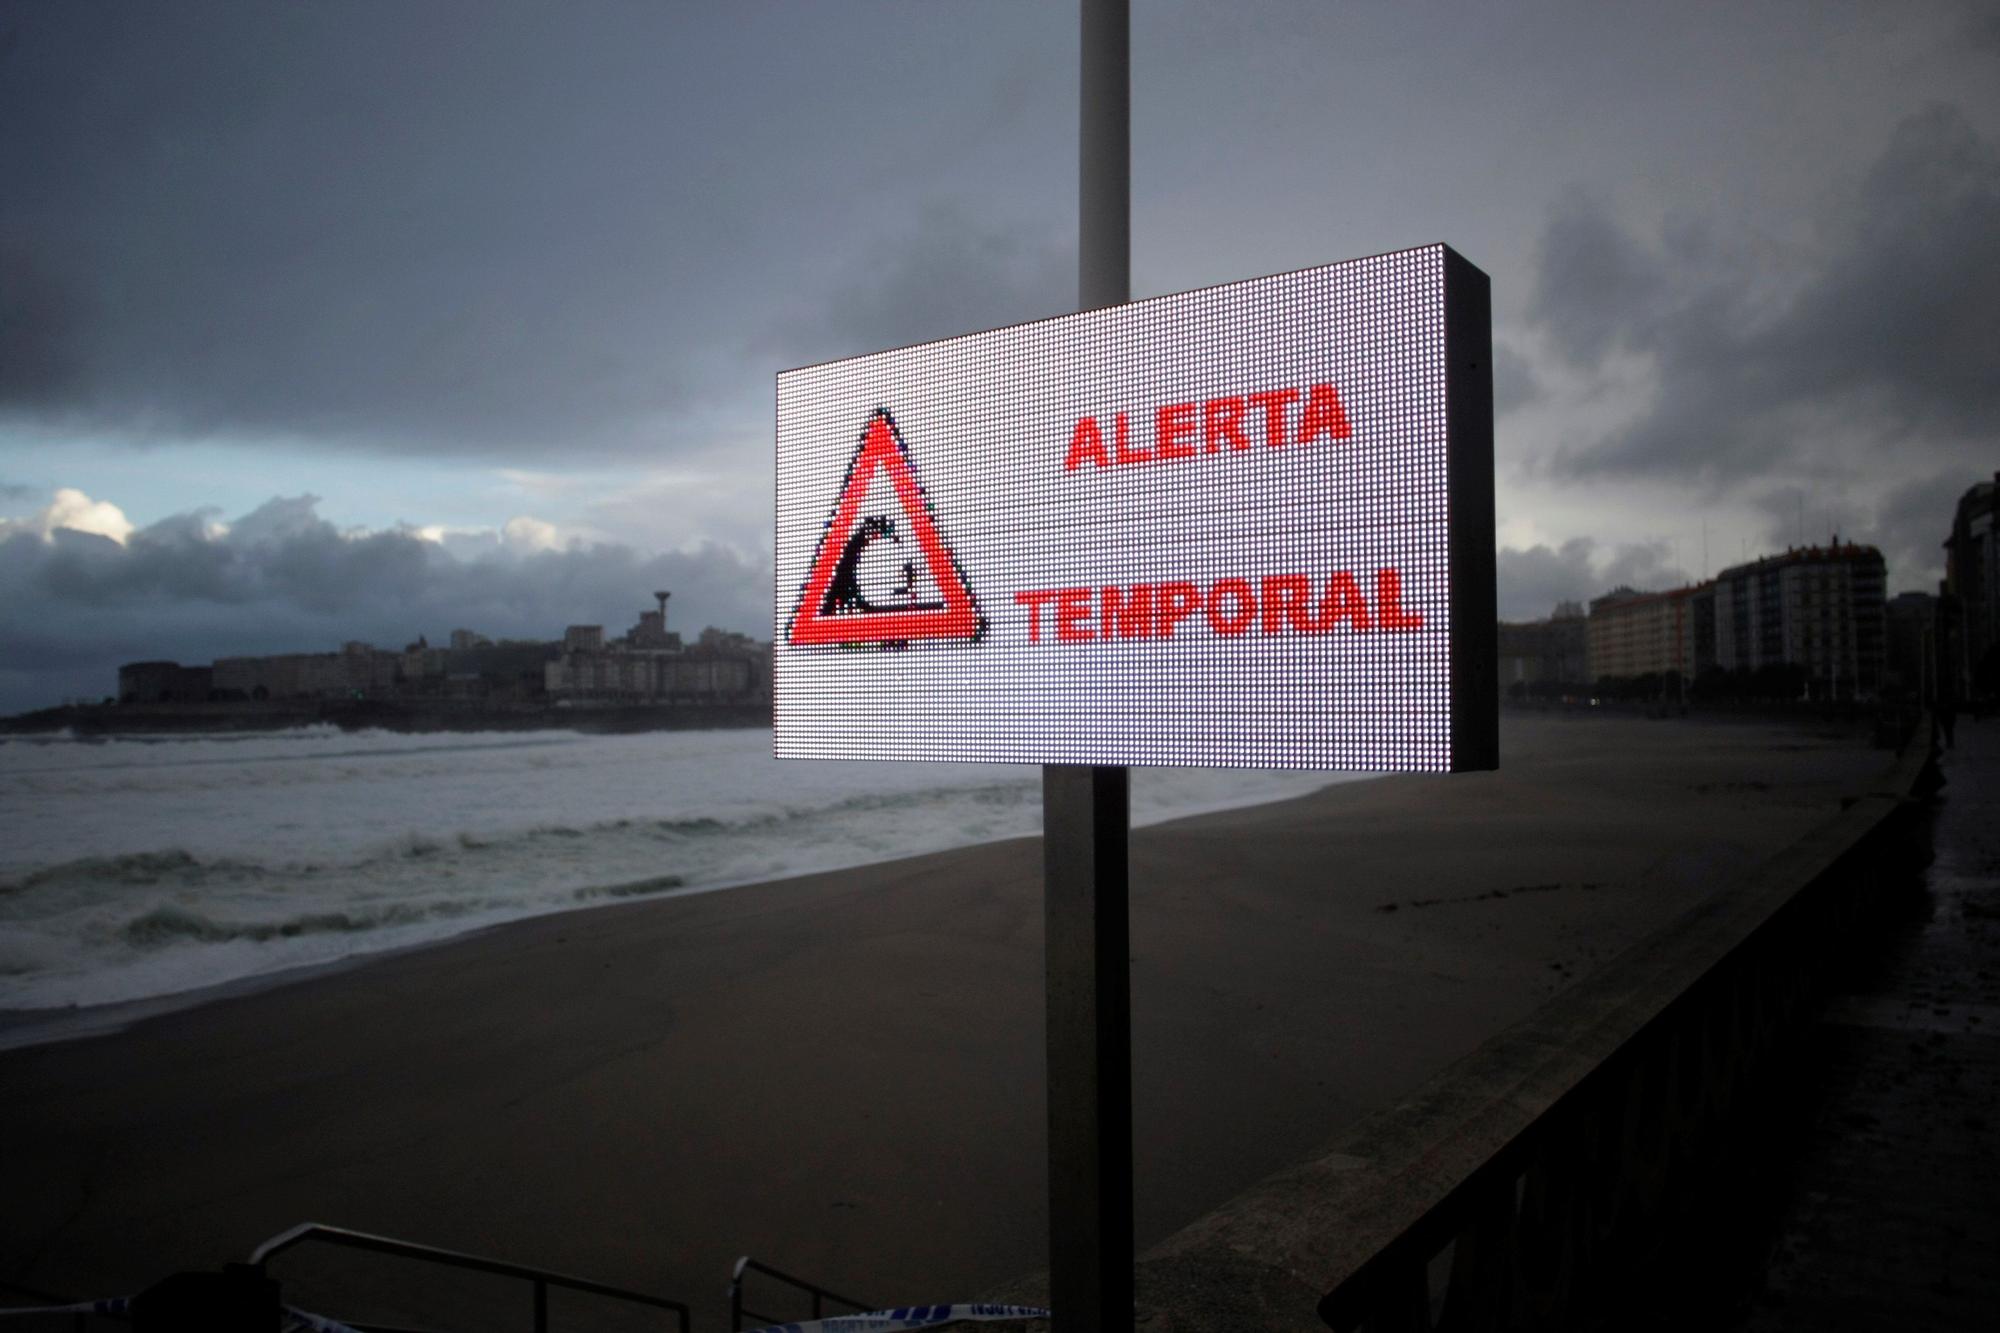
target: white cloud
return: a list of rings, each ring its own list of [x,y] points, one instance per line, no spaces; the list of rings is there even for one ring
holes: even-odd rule
[[[27,519],[0,519],[0,539],[23,533],[33,533],[46,542],[53,541],[56,530],[67,530],[101,536],[123,545],[136,527],[118,506],[110,502],[93,500],[83,491],[72,488],[61,488],[55,491],[51,504]]]
[[[244,653],[326,651],[349,639],[393,646],[463,626],[499,638],[553,638],[569,623],[631,624],[658,588],[673,590],[677,627],[693,633],[706,625],[769,635],[770,559],[708,542],[658,554],[581,536],[525,514],[499,528],[461,529],[405,523],[378,530],[336,525],[319,515],[315,496],[277,497],[224,525],[207,510],[177,515],[138,529],[125,522],[120,534],[44,526],[42,517],[0,525],[0,624],[7,625],[9,654],[0,675],[0,713],[110,693],[118,663],[155,657],[195,662]],[[94,504],[78,493],[62,512],[84,515]]]
[[[557,528],[554,524],[530,516],[522,515],[509,519],[502,528],[502,539],[509,548],[527,551],[551,551],[560,549],[563,543]]]

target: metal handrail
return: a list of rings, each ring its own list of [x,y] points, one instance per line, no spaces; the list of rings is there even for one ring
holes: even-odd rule
[[[743,1333],[745,1315],[761,1325],[790,1322],[783,1317],[747,1309],[742,1300],[743,1278],[746,1271],[755,1271],[808,1294],[811,1299],[811,1318],[818,1319],[824,1315],[824,1303],[828,1301],[847,1307],[854,1313],[866,1313],[881,1307],[863,1303],[762,1263],[745,1254],[736,1263],[729,1286],[731,1333]]]
[[[264,1241],[252,1251],[248,1262],[262,1269],[278,1254],[311,1240],[525,1280],[533,1283],[534,1333],[548,1333],[548,1288],[555,1286],[671,1311],[676,1317],[680,1333],[690,1333],[689,1306],[667,1298],[637,1292],[594,1281],[510,1262],[323,1224],[305,1223]]]

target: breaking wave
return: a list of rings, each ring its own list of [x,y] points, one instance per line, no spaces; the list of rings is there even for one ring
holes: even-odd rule
[[[1034,767],[773,762],[764,730],[595,737],[558,733],[450,738],[330,732],[276,737],[0,744],[0,814],[22,835],[0,846],[0,1009],[39,1010],[151,998],[432,940],[520,917],[668,894],[698,892],[1032,833],[1039,829],[1040,775]],[[1134,774],[1135,823],[1299,795],[1326,784],[1328,775],[1143,769]]]
[[[172,905],[153,908],[123,925],[118,933],[125,941],[141,949],[162,947],[185,941],[212,943],[236,940],[267,941],[324,933],[350,933],[463,915],[475,909],[475,904],[445,901],[417,906],[391,905],[374,912],[331,912],[309,913],[274,922],[234,923],[215,919],[196,910]]]

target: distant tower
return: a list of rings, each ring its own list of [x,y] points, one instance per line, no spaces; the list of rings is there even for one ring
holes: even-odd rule
[[[666,627],[666,615],[667,603],[671,596],[669,591],[655,591],[654,595],[659,603],[660,626],[663,633]]]

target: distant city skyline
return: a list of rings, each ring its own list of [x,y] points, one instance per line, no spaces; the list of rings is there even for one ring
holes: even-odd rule
[[[368,638],[400,642],[426,627],[476,623],[497,636],[625,613],[634,587],[673,586],[682,622],[770,634],[771,383],[778,368],[1056,313],[1075,305],[1075,7],[1071,4],[570,6],[283,7],[225,3],[143,9],[0,1],[0,405],[0,712],[89,693],[121,660]],[[1975,2],[1694,4],[1638,10],[1547,0],[1491,9],[1158,1],[1134,7],[1134,290],[1141,297],[1442,239],[1494,277],[1501,616],[1523,620],[1620,585],[1667,587],[1789,544],[1859,539],[1884,549],[1892,592],[1935,588],[1953,503],[1992,470],[2000,396],[1989,362],[2000,278],[2000,17]]]

